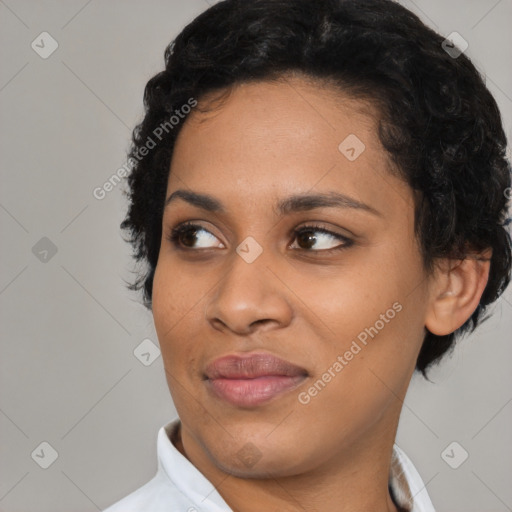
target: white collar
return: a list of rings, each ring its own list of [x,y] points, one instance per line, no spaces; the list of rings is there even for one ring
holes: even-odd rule
[[[158,473],[163,472],[179,491],[192,503],[206,512],[225,512],[231,510],[224,500],[212,484],[188,459],[181,454],[170,440],[181,422],[177,419],[160,428],[158,435],[157,447],[158,457]],[[397,504],[407,512],[435,512],[425,486],[415,467],[398,445],[394,444],[391,465],[390,487]]]

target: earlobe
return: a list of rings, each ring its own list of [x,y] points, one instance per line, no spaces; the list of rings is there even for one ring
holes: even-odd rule
[[[480,254],[472,254],[461,260],[452,260],[446,259],[439,262],[432,282],[430,302],[425,321],[425,326],[432,334],[440,336],[451,334],[462,326],[471,316],[478,306],[488,281],[490,269],[490,259],[493,253],[490,249]]]

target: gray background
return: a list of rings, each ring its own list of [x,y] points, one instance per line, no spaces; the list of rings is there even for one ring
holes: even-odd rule
[[[0,295],[2,346],[0,388],[0,510],[6,512],[90,512],[102,509],[149,480],[156,470],[156,435],[159,427],[176,416],[165,382],[161,356],[147,367],[133,355],[136,348],[146,337],[157,343],[151,317],[124,286],[123,280],[131,278],[130,248],[122,239],[118,228],[127,207],[119,185],[101,201],[92,195],[125,161],[131,128],[141,119],[143,86],[163,65],[163,49],[184,25],[209,6],[206,0],[154,0],[150,1],[92,0],[48,1],[0,0],[0,141],[1,160],[0,224],[2,244]],[[419,469],[438,512],[512,511],[512,402],[512,343],[512,290],[495,307],[495,316],[467,338],[432,376],[433,385],[416,376],[405,403],[397,441]],[[511,0],[403,0],[405,5],[445,36],[456,30],[470,43],[467,53],[486,76],[488,85],[499,102],[510,138],[512,122],[512,71]],[[51,56],[44,60],[30,46],[42,31],[48,31],[60,46]],[[452,469],[440,455],[455,440],[470,456],[458,469]],[[51,454],[38,446],[46,440],[59,454],[48,470],[39,467]],[[47,240],[34,247],[45,236],[58,248],[41,261]],[[461,448],[456,447],[452,459],[461,458]]]

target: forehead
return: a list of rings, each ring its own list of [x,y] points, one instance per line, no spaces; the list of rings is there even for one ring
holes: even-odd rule
[[[336,191],[347,194],[366,203],[370,201],[385,206],[398,187],[403,189],[404,200],[410,199],[407,187],[391,175],[389,158],[379,141],[377,129],[379,118],[377,110],[366,101],[355,99],[337,90],[297,78],[289,78],[275,82],[256,82],[237,85],[218,102],[213,96],[204,98],[186,120],[176,141],[168,184],[168,195],[175,189],[189,188],[215,194],[226,203],[238,203],[243,206],[307,191]]]

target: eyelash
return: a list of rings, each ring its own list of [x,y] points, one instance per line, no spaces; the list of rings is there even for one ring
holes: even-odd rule
[[[303,233],[314,232],[320,232],[342,241],[342,244],[330,249],[312,250],[314,249],[297,249],[305,252],[312,253],[329,254],[333,252],[340,251],[347,249],[353,245],[354,241],[342,235],[330,231],[319,225],[314,224],[312,225],[307,225],[293,231],[294,240]],[[167,240],[173,244],[178,249],[186,251],[196,251],[201,250],[182,246],[179,241],[179,237],[185,233],[196,230],[202,230],[211,234],[212,233],[202,226],[191,222],[187,222],[170,230]],[[201,248],[207,250],[211,248]]]

